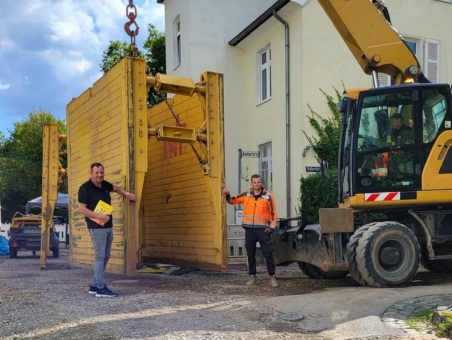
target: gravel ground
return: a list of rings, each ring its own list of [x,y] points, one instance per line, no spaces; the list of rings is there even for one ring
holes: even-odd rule
[[[238,267],[227,273],[196,271],[184,275],[142,274],[133,278],[110,274],[106,275],[108,287],[120,295],[116,298],[100,298],[87,294],[92,272],[84,269],[74,268],[69,265],[67,250],[62,249],[60,259],[48,258],[46,271],[40,270],[38,253],[33,259],[32,253],[19,253],[19,258],[0,257],[0,339],[241,339],[245,340],[260,339],[315,339],[330,340],[313,332],[308,332],[296,322],[288,321],[286,316],[266,307],[265,300],[279,296],[298,295],[333,287],[352,287],[358,285],[351,279],[329,281],[308,279],[294,266],[278,268],[279,288],[275,289],[267,285],[268,275],[258,274],[259,285],[248,287],[244,284],[248,278],[244,267]],[[407,339],[427,339],[411,335],[403,337],[385,337],[361,338],[366,340]]]

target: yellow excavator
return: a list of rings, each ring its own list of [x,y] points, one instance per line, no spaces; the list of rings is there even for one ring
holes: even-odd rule
[[[415,55],[391,24],[389,13],[382,0],[318,0],[364,72],[373,76],[375,88],[347,91],[338,107],[342,115],[342,123],[338,160],[338,208],[322,208],[319,212],[319,224],[311,225],[304,223],[294,228],[289,227],[290,219],[282,220],[274,235],[275,262],[283,266],[297,261],[302,271],[311,278],[341,278],[349,274],[362,285],[378,287],[401,287],[412,281],[421,263],[429,272],[452,273],[452,107],[451,88],[449,84],[431,83],[426,79]],[[380,213],[386,217],[372,222],[356,218],[356,213]],[[390,75],[394,85],[379,87],[378,73]],[[322,162],[322,175],[326,173],[329,164]]]

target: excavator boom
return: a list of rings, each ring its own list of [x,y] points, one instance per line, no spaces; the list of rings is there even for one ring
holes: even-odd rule
[[[409,79],[421,83],[428,82],[422,72],[418,60],[402,38],[387,20],[389,15],[382,1],[374,0],[374,4],[369,0],[318,0],[326,13],[347,45],[363,71],[367,74],[374,72],[387,74],[394,78],[396,84],[404,83]]]

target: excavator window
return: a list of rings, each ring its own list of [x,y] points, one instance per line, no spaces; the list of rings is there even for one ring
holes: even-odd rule
[[[450,98],[450,88],[444,84],[420,84],[418,85],[401,85],[397,87],[374,89],[361,93],[354,115],[356,129],[351,143],[356,151],[351,152],[353,162],[351,171],[353,179],[353,192],[368,192],[385,190],[412,191],[421,185],[423,170],[439,136],[452,128],[452,114]]]
[[[437,135],[439,131],[439,128],[443,123],[447,110],[447,106],[445,96],[441,94],[436,91],[424,91],[422,94],[422,109],[423,131],[423,143],[428,144],[435,140]]]
[[[356,166],[358,174],[358,187],[381,187],[410,186],[415,184],[413,159],[414,151],[414,133],[409,123],[413,120],[413,101],[415,97],[412,90],[408,89],[404,92],[388,93],[367,96],[363,98],[361,111],[358,115],[359,121],[357,148],[357,161]]]

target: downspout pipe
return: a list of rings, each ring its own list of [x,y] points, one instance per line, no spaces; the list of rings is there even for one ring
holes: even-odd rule
[[[285,29],[285,75],[286,109],[286,174],[286,198],[287,218],[291,216],[291,182],[290,159],[290,94],[290,76],[289,72],[290,68],[289,43],[289,27],[288,23],[277,14],[275,9],[273,9],[273,16],[284,25]]]

